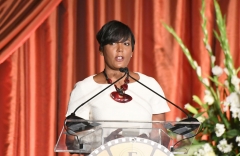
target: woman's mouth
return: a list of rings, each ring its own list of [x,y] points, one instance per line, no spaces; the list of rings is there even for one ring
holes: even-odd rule
[[[114,59],[116,59],[116,61],[123,61],[124,60],[123,56],[118,56]]]

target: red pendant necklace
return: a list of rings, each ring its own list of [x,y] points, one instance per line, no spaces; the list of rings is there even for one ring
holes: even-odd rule
[[[122,103],[126,103],[132,100],[132,97],[130,95],[126,94],[125,93],[125,92],[128,88],[129,78],[128,74],[124,81],[124,84],[119,87],[121,88],[119,88],[115,85],[114,84],[116,91],[113,91],[110,95],[112,99],[118,102]],[[106,73],[104,69],[103,73],[109,85],[110,84],[112,83],[112,80],[108,78]]]

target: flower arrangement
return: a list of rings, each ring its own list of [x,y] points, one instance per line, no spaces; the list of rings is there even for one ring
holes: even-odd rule
[[[197,143],[203,143],[203,146],[202,146],[192,154],[197,156],[214,155],[225,155],[229,156],[234,155],[240,156],[240,79],[237,75],[240,70],[240,67],[237,69],[234,68],[232,57],[230,53],[230,50],[226,33],[225,18],[222,16],[219,5],[216,0],[214,0],[214,6],[216,14],[216,22],[218,31],[214,31],[214,35],[219,42],[225,57],[224,58],[224,67],[221,67],[215,64],[216,57],[215,57],[211,48],[208,42],[208,32],[206,27],[207,23],[207,19],[204,13],[205,11],[205,2],[206,1],[202,0],[202,7],[200,13],[203,21],[201,26],[204,34],[203,42],[205,47],[208,52],[211,62],[212,73],[207,77],[203,77],[202,74],[201,67],[197,63],[192,57],[189,51],[182,41],[175,32],[172,28],[165,24],[163,24],[166,29],[171,33],[179,44],[182,50],[186,56],[192,68],[195,70],[199,80],[205,86],[204,98],[202,99],[195,95],[193,95],[193,101],[199,105],[199,108],[195,108],[189,103],[185,105],[185,108],[197,118],[202,123],[202,127],[201,132],[207,139],[205,140],[201,137],[197,139]]]

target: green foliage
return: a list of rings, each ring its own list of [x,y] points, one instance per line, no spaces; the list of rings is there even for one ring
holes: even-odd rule
[[[202,0],[202,5],[200,13],[202,18],[202,23],[201,25],[204,36],[203,41],[204,46],[205,46],[211,60],[211,64],[212,72],[208,77],[202,77],[201,68],[193,58],[190,52],[181,39],[176,33],[173,28],[164,23],[163,25],[173,36],[176,40],[180,46],[183,52],[187,58],[193,70],[195,70],[199,80],[205,87],[205,94],[204,99],[200,99],[197,95],[193,95],[193,101],[197,103],[200,107],[193,111],[189,103],[187,109],[189,108],[189,112],[194,112],[194,116],[197,118],[204,118],[204,121],[202,123],[202,133],[208,136],[207,143],[211,145],[214,152],[218,155],[226,155],[230,156],[233,155],[237,155],[240,151],[240,78],[236,75],[240,70],[240,66],[235,70],[234,65],[230,51],[226,30],[226,18],[222,16],[221,11],[219,5],[216,0],[214,0],[214,5],[216,17],[216,22],[217,30],[214,30],[214,34],[216,39],[220,43],[221,49],[224,55],[224,67],[220,67],[215,64],[215,58],[208,40],[209,40],[207,26],[207,19],[205,15],[205,0]],[[225,74],[226,79],[222,82],[220,76]],[[198,140],[199,143],[206,142],[206,140],[202,140]],[[195,155],[201,155],[196,150]],[[225,97],[221,97],[220,95],[225,95]]]

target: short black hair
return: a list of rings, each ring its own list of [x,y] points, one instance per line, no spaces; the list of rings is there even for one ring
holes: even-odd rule
[[[121,22],[116,20],[113,20],[108,22],[104,25],[102,27],[98,32],[96,36],[97,40],[99,44],[99,50],[102,51],[103,47],[108,44],[110,43],[117,42],[121,41],[122,42],[126,41],[130,36],[131,40],[132,52],[134,49],[135,39],[133,34],[130,28],[125,24]]]

